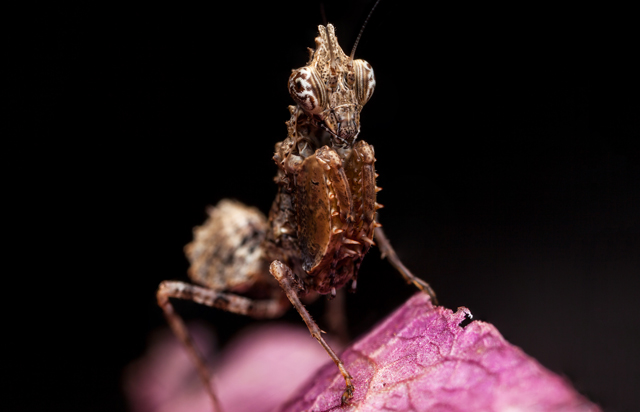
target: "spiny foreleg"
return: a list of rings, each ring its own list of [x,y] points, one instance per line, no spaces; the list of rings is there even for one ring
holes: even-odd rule
[[[346,388],[341,398],[341,403],[346,404],[353,396],[354,387],[352,383],[352,377],[345,368],[343,363],[337,355],[321,336],[322,331],[317,325],[299,299],[298,293],[301,289],[297,282],[291,269],[280,261],[275,260],[271,264],[269,269],[271,273],[278,281],[292,304],[302,317],[312,335],[322,346],[337,366],[345,380],[346,384]]]

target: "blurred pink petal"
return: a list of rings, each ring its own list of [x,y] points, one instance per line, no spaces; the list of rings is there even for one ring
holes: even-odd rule
[[[218,369],[216,387],[225,412],[256,411],[254,412],[271,411],[298,392],[301,385],[307,380],[323,365],[327,362],[327,355],[323,348],[313,339],[305,326],[296,327],[282,324],[275,324],[254,329],[238,337],[223,354],[223,362]]]
[[[442,307],[433,307],[425,294],[418,293],[367,335],[363,337],[344,352],[341,358],[354,379],[355,393],[350,405],[341,408],[340,398],[344,388],[344,380],[337,372],[334,363],[325,365],[280,411],[284,412],[303,411],[448,411],[599,411],[598,407],[577,393],[566,380],[552,373],[504,339],[493,325],[478,321],[472,322],[464,328],[458,326],[469,312],[465,307],[455,312]]]
[[[263,412],[272,411],[297,392],[300,386],[328,360],[327,354],[311,336],[307,328],[302,325],[297,327],[284,324],[270,323],[246,330],[231,341],[220,355],[221,360],[213,370],[215,388],[225,412]],[[178,340],[167,330],[152,346],[144,357],[131,366],[125,374],[125,390],[133,412],[211,412],[211,403],[197,377],[195,368]],[[202,327],[191,325],[190,330],[200,349],[212,347],[211,333]]]

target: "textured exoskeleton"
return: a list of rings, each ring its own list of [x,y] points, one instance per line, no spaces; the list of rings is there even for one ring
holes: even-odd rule
[[[224,200],[209,210],[209,219],[194,231],[194,240],[185,249],[191,264],[189,276],[197,285],[173,281],[162,282],[158,290],[158,301],[175,333],[184,342],[195,362],[217,410],[219,405],[203,360],[197,352],[181,319],[173,310],[169,298],[180,298],[259,318],[278,317],[292,304],[299,312],[312,334],[334,360],[347,384],[340,402],[345,403],[353,396],[352,378],[338,357],[321,336],[321,331],[300,302],[300,298],[312,294],[336,294],[336,290],[347,284],[351,290],[355,290],[358,271],[363,258],[376,239],[382,252],[407,280],[435,298],[429,285],[409,272],[397,257],[376,221],[376,210],[382,207],[376,201],[377,194],[374,147],[361,140],[357,141],[360,130],[360,111],[373,94],[375,80],[372,67],[367,62],[345,55],[338,44],[333,25],[319,26],[315,50],[306,66],[293,71],[289,80],[289,92],[297,104],[289,107],[291,118],[287,123],[288,135],[285,140],[276,144],[273,158],[278,168],[275,180],[279,189],[267,219],[259,211],[234,201]]]

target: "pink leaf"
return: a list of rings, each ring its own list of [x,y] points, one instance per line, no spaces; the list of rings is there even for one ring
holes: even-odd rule
[[[464,307],[455,312],[442,307],[433,307],[425,294],[419,292],[372,331],[355,343],[342,354],[341,358],[354,379],[355,393],[350,405],[340,407],[340,399],[344,386],[344,380],[337,372],[334,364],[326,364],[280,411],[293,411],[431,411],[598,411],[598,407],[579,395],[566,380],[552,373],[504,339],[493,325],[475,320],[463,329],[458,325],[471,313]]]

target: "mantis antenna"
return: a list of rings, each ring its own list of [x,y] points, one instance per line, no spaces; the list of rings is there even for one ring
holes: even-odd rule
[[[381,0],[377,0],[371,9],[364,22],[356,39],[350,55],[350,60],[352,63],[355,53],[356,49],[363,32],[365,27],[371,16],[376,7],[380,1]]]

